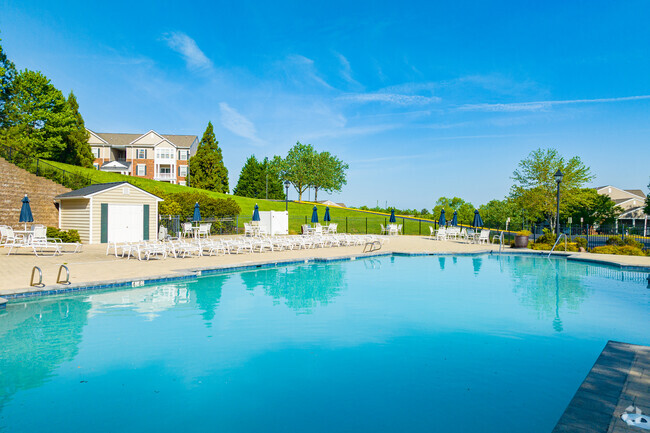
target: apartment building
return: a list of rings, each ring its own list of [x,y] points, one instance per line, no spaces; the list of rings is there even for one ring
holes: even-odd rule
[[[168,182],[183,185],[187,184],[190,157],[195,154],[199,143],[198,137],[193,135],[163,135],[151,130],[144,134],[112,133],[100,133],[88,130],[90,137],[88,142],[95,157],[94,164],[95,168],[102,171],[114,172],[132,176]]]
[[[627,223],[634,225],[636,220],[646,219],[648,217],[643,210],[646,198],[645,193],[639,189],[629,189],[625,190],[611,185],[601,186],[595,189],[599,194],[608,196],[615,202],[617,206],[621,207],[624,211],[618,218],[619,222]]]

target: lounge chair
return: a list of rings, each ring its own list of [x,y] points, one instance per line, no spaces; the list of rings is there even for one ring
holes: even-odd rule
[[[31,237],[28,242],[25,246],[31,246],[33,250],[35,255],[38,256],[40,251],[42,253],[46,250],[52,250],[52,255],[58,255],[62,254],[62,248],[63,244],[60,239],[56,240],[55,239],[47,238],[46,233],[46,229],[43,225],[42,227],[36,227]]]

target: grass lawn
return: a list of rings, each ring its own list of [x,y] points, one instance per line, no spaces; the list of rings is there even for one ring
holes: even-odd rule
[[[160,191],[167,193],[192,192],[199,192],[215,198],[230,198],[236,201],[242,210],[238,224],[243,229],[243,223],[251,220],[254,207],[257,203],[261,211],[285,211],[285,202],[256,199],[227,194],[218,193],[195,188],[113,173],[104,172],[93,169],[79,167],[62,163],[48,161],[49,164],[70,172],[77,173],[101,183],[125,181],[153,193]],[[344,208],[330,207],[330,213],[333,223],[338,223],[338,232],[359,233],[379,233],[381,224],[387,224],[389,215],[372,213]],[[299,233],[301,224],[310,222],[314,204],[306,202],[293,202],[288,203],[290,230]],[[425,220],[421,221],[398,217],[398,223],[404,224],[404,233],[412,235],[423,234],[429,234],[428,225],[434,224]],[[319,220],[322,220],[326,206],[318,205]],[[290,195],[296,192],[290,190]]]

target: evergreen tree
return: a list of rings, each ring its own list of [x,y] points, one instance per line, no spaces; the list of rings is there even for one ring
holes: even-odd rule
[[[90,146],[88,144],[89,134],[85,127],[84,121],[79,111],[79,106],[75,96],[71,90],[67,100],[75,119],[75,123],[72,129],[64,137],[66,148],[61,158],[64,162],[85,167],[92,167],[94,159]]]
[[[238,182],[233,192],[233,194],[244,197],[257,198],[257,183],[261,171],[261,167],[255,156],[251,155],[247,160],[241,171]]]
[[[222,152],[215,137],[212,123],[209,122],[196,153],[190,160],[190,176],[191,186],[222,193],[228,193],[229,189],[228,176],[228,171],[223,162]]]
[[[0,130],[4,129],[6,116],[5,107],[9,100],[11,95],[11,87],[16,75],[16,70],[12,61],[8,59],[0,43]]]
[[[282,200],[286,197],[283,190],[283,184],[276,169],[266,157],[262,162],[258,161],[255,156],[250,156],[243,167],[236,187],[233,192],[233,194],[246,197],[265,199],[264,198]]]
[[[49,79],[39,72],[25,70],[17,74],[9,89],[10,95],[3,109],[3,126],[2,133],[4,137],[11,145],[27,154],[61,161],[65,153],[66,145],[64,138],[72,133],[76,128],[77,121],[73,111],[61,92],[52,85]]]

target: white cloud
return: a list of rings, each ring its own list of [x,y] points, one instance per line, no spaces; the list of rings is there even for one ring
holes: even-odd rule
[[[352,72],[350,63],[347,58],[343,55],[339,53],[335,52],[335,54],[338,58],[341,64],[341,69],[340,74],[343,79],[350,84],[357,86],[361,86],[359,82],[355,80],[352,76]]]
[[[621,97],[611,98],[587,99],[565,100],[538,101],[530,102],[495,104],[467,104],[458,108],[462,111],[479,111],[502,112],[533,111],[538,111],[550,109],[553,105],[585,104],[618,102],[650,99],[650,95],[640,95],[638,96]]]
[[[354,94],[346,94],[336,99],[360,103],[375,102],[382,102],[399,105],[425,105],[440,102],[441,98],[433,96],[410,95],[394,93],[358,93]]]
[[[193,39],[183,32],[171,32],[162,36],[170,48],[180,54],[186,62],[188,67],[195,69],[206,69],[212,67],[212,63],[208,58],[201,50]]]
[[[317,83],[328,89],[332,89],[334,88],[322,78],[320,76],[315,66],[315,62],[311,59],[301,55],[291,55],[287,57],[286,65],[283,65],[288,76],[292,76],[296,82],[304,81],[305,76],[309,80]]]
[[[221,113],[221,122],[224,127],[233,133],[241,137],[251,140],[252,143],[256,145],[263,145],[264,143],[257,135],[255,125],[248,119],[233,108],[229,106],[226,102],[221,102],[219,105]]]

